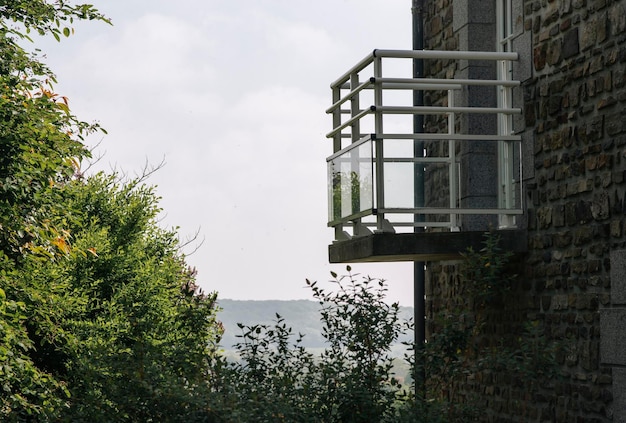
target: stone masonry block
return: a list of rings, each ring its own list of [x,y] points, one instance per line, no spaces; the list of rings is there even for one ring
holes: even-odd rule
[[[597,19],[590,19],[581,25],[582,30],[579,39],[580,45],[580,49],[584,51],[590,48],[595,45],[597,38],[597,29],[598,23]]]
[[[513,40],[513,50],[519,53],[519,60],[513,64],[513,68],[514,78],[523,82],[531,78],[532,74],[533,57],[532,54],[532,43],[531,32],[528,31],[521,34]]]
[[[611,291],[611,299],[613,304],[620,305],[626,304],[626,250],[617,250],[610,253],[610,269]]]
[[[600,320],[601,340],[600,349],[601,361],[603,364],[626,365],[626,309],[605,309],[600,312]]]
[[[617,4],[612,7],[609,13],[610,25],[611,30],[613,35],[617,35],[626,31],[626,11],[623,5]]]
[[[469,23],[469,12],[468,14],[469,7],[468,0],[457,0],[454,4],[453,11],[454,15],[453,16],[453,30],[456,32],[461,28]]]
[[[626,423],[626,369],[622,368],[613,368],[613,411],[613,423]]]
[[[563,44],[562,55],[563,53],[563,58],[567,59],[579,53],[579,43],[578,28],[573,28],[564,35]]]

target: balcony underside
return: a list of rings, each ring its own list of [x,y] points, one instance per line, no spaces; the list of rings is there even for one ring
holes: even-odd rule
[[[435,261],[459,259],[470,247],[476,252],[484,247],[484,232],[480,231],[470,232],[439,232],[417,233],[377,233],[344,241],[337,241],[329,246],[329,263],[382,262],[419,261]],[[527,232],[523,230],[498,230],[493,232],[500,237],[500,246],[503,250],[515,253],[523,253],[527,251]]]

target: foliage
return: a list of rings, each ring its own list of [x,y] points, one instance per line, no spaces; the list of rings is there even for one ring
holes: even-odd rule
[[[78,255],[75,265],[71,268],[73,289],[79,290],[86,300],[79,318],[70,322],[71,332],[78,337],[76,349],[72,350],[68,366],[74,375],[72,410],[85,410],[83,417],[95,420],[92,404],[103,403],[100,413],[103,422],[113,413],[132,421],[182,421],[188,410],[200,407],[208,373],[207,360],[219,335],[214,313],[215,295],[199,295],[195,287],[195,273],[189,270],[179,253],[175,232],[160,230],[155,223],[158,208],[151,188],[133,184],[117,185],[113,177],[96,177],[89,181],[85,190],[80,185],[72,208],[89,210],[88,214],[76,222],[76,248],[94,253]]]
[[[320,320],[320,308],[319,303],[311,300],[233,300],[218,298],[219,309],[218,318],[224,327],[224,333],[221,342],[221,346],[228,351],[233,349],[238,340],[236,336],[239,332],[238,323],[249,325],[258,324],[273,325],[276,312],[298,332],[304,334],[302,344],[311,351],[318,352],[326,346],[326,342],[322,335],[322,324]],[[399,338],[392,350],[393,356],[397,358],[402,356],[402,342],[413,340],[413,333],[407,334]],[[400,320],[408,320],[412,318],[414,313],[412,307],[400,306],[399,313]]]
[[[69,408],[60,413],[60,421],[111,421],[111,415],[118,421],[183,421],[203,409],[208,388],[209,358],[214,352],[220,330],[215,318],[215,295],[201,295],[195,286],[195,273],[188,268],[178,250],[178,242],[174,232],[156,227],[157,199],[151,188],[131,183],[119,184],[113,176],[102,175],[67,185],[63,191],[65,203],[73,213],[65,216],[66,227],[64,243],[46,254],[27,254],[19,268],[7,282],[6,292],[24,304],[25,325],[36,348],[28,353],[35,365],[65,383],[71,396],[66,402]]]
[[[236,346],[241,360],[231,364],[222,360],[218,371],[219,381],[215,386],[218,398],[213,405],[213,421],[226,422],[253,421],[257,422],[294,421],[316,421],[311,420],[315,381],[314,377],[315,365],[313,356],[302,345],[300,335],[292,345],[293,332],[280,315],[276,315],[275,325],[262,325],[240,326],[242,331],[241,342]]]
[[[329,345],[320,359],[328,365],[323,370],[328,383],[326,395],[319,404],[326,413],[326,421],[359,422],[382,421],[392,410],[398,388],[397,380],[391,376],[392,361],[388,351],[391,345],[399,336],[403,328],[398,318],[399,307],[397,303],[389,305],[384,301],[386,287],[383,280],[364,278],[361,283],[357,283],[352,275],[334,280],[338,288],[336,292],[327,292],[319,288],[314,282],[310,283],[314,298],[318,300],[322,306],[321,317],[324,323],[323,334]],[[347,278],[348,284],[342,284]]]
[[[412,323],[398,320],[398,305],[385,303],[386,284],[383,280],[333,275],[337,290],[325,292],[314,282],[307,282],[319,304],[324,336],[328,346],[319,356],[314,356],[303,347],[302,335],[296,335],[278,314],[274,325],[240,325],[239,361],[233,363],[217,358],[214,364],[214,382],[209,417],[212,422],[256,421],[261,422],[465,422],[478,420],[480,393],[466,389],[478,378],[504,371],[516,380],[519,388],[531,392],[536,386],[535,381],[554,377],[554,348],[545,339],[537,322],[530,322],[526,332],[511,337],[507,342],[489,343],[486,322],[506,305],[505,296],[516,285],[509,261],[510,254],[499,249],[497,238],[487,233],[483,250],[467,252],[463,272],[463,300],[455,307],[448,307],[433,325],[429,342],[415,354],[416,346],[411,344],[406,358],[414,372],[425,371],[425,387],[401,386],[394,376],[388,347],[405,331],[412,329]]]
[[[371,422],[398,421],[400,403],[406,394],[392,373],[392,358],[389,353],[390,346],[407,327],[405,322],[399,321],[397,304],[388,305],[384,300],[386,289],[385,281],[368,278],[357,279],[355,274],[333,279],[338,288],[336,292],[326,292],[314,282],[307,281],[315,299],[320,303],[323,332],[329,346],[320,356],[315,357],[302,347],[302,336],[296,336],[279,315],[274,325],[241,325],[241,342],[236,346],[241,360],[232,364],[221,360],[218,373],[223,377],[215,391],[212,418],[218,422],[252,421],[321,422]]]
[[[487,322],[493,322],[501,316],[517,280],[511,265],[512,254],[499,248],[499,238],[492,233],[485,233],[484,247],[479,251],[469,250],[465,255],[461,273],[463,290],[459,295],[466,300],[447,307],[435,316],[432,333],[419,361],[424,363],[427,380],[426,384],[427,396],[442,407],[442,412],[448,422],[463,422],[475,420],[481,411],[476,406],[480,393],[463,392],[464,397],[459,395],[462,386],[468,386],[468,382],[492,373],[505,372],[509,378],[516,381],[522,391],[531,392],[537,389],[537,381],[556,377],[556,365],[555,356],[558,346],[547,340],[538,321],[528,322],[519,328],[519,332],[495,336],[486,329]]]
[[[468,287],[468,293],[473,300],[476,309],[482,308],[501,300],[503,295],[510,291],[515,275],[508,271],[508,267],[513,254],[509,251],[504,251],[499,245],[499,236],[489,232],[485,234],[483,242],[484,246],[481,250],[477,252],[470,247],[464,257],[464,282]]]
[[[0,400],[0,416],[3,421],[23,421],[30,419],[51,420],[68,401],[67,390],[61,381],[33,360],[32,356],[40,347],[26,326],[31,310],[28,304],[16,295],[15,283],[28,273],[21,266],[25,259],[35,249],[54,243],[61,231],[50,218],[52,209],[64,207],[57,200],[57,191],[72,178],[81,157],[88,157],[88,152],[80,142],[80,137],[98,127],[79,121],[68,112],[67,100],[53,93],[51,82],[55,79],[44,64],[24,50],[19,44],[33,28],[42,33],[59,30],[62,20],[70,23],[75,18],[102,18],[97,12],[62,2],[51,3],[41,0],[3,2],[0,7],[0,289],[3,293],[0,303],[0,334],[2,350],[0,356],[0,378],[2,385]]]
[[[37,415],[47,420],[58,414],[58,410],[65,406],[69,395],[64,385],[55,380],[51,375],[43,371],[36,366],[28,355],[33,350],[33,343],[24,327],[25,313],[25,304],[7,298],[4,290],[0,289],[0,417],[2,421],[13,422],[20,422]]]
[[[211,359],[221,329],[215,318],[215,295],[203,295],[195,285],[195,271],[189,269],[180,251],[175,231],[160,229],[157,220],[159,198],[141,179],[123,182],[115,175],[98,175],[85,179],[80,172],[80,162],[90,154],[81,141],[85,135],[100,128],[80,121],[70,113],[67,99],[53,92],[54,76],[37,57],[26,53],[19,43],[28,40],[28,32],[70,36],[73,19],[104,19],[91,5],[74,5],[64,0],[3,2],[0,6],[0,272],[0,421],[82,421],[99,422],[122,421],[191,421],[205,412]]]
[[[49,69],[36,56],[29,54],[18,43],[27,38],[27,34],[32,28],[41,34],[51,33],[57,37],[60,32],[70,35],[69,27],[62,27],[63,23],[71,24],[74,19],[104,19],[91,5],[72,5],[64,1],[49,2],[42,0],[33,1],[5,2],[0,6],[0,107],[0,213],[0,248],[12,259],[19,259],[32,237],[46,236],[46,230],[57,224],[48,218],[50,208],[62,206],[54,195],[57,190],[70,180],[78,170],[80,161],[90,154],[81,142],[85,135],[99,129],[98,125],[82,122],[70,113],[67,98],[54,93],[53,83],[56,79]],[[49,228],[41,228],[44,221]]]

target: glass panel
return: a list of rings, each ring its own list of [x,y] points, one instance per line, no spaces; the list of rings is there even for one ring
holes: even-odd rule
[[[448,141],[423,141],[424,150],[422,155],[429,162],[412,162],[415,154],[413,140],[385,140],[385,208],[416,208],[415,187],[416,174],[421,167],[421,173],[424,183],[424,190],[423,207],[450,207],[449,164],[450,145]],[[439,162],[433,159],[441,159]]]
[[[385,203],[385,208],[414,208],[414,180],[413,175],[414,167],[414,163],[405,163],[393,162],[386,162],[384,168],[385,179],[384,181]]]
[[[368,210],[373,209],[373,174],[372,151],[372,140],[361,144],[328,162],[329,221],[334,222]]]
[[[404,158],[408,158],[413,156],[413,140],[397,139],[385,139],[383,147],[383,153],[385,158],[396,158],[400,157]]]

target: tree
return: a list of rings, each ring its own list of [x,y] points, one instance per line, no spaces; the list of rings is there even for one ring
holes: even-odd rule
[[[393,417],[393,407],[400,389],[397,381],[393,376],[391,371],[393,366],[390,350],[391,345],[396,341],[404,329],[399,317],[399,306],[396,302],[390,305],[385,302],[386,285],[383,280],[366,277],[359,282],[351,274],[334,280],[338,288],[336,292],[327,292],[321,289],[313,282],[308,282],[314,296],[322,306],[321,316],[324,323],[323,333],[329,344],[329,348],[322,353],[321,359],[326,365],[321,369],[325,379],[326,392],[320,399],[319,407],[327,412],[324,421],[357,422],[383,421]]]
[[[158,227],[158,196],[142,180],[122,181],[118,176],[100,174],[85,179],[79,172],[81,161],[90,156],[82,141],[84,136],[100,127],[82,122],[71,114],[67,99],[53,92],[54,76],[36,56],[28,55],[20,45],[31,31],[56,37],[70,36],[73,19],[107,20],[90,5],[74,5],[66,1],[33,0],[24,2],[4,2],[0,7],[0,230],[0,421],[193,421],[195,415],[204,413],[209,377],[209,362],[221,330],[215,319],[215,294],[205,295],[196,288],[195,272],[186,265],[175,231]]]
[[[36,346],[25,326],[29,312],[27,304],[20,301],[12,283],[22,275],[20,265],[32,248],[39,248],[46,242],[32,242],[47,237],[46,230],[52,227],[47,215],[54,202],[55,191],[71,178],[80,158],[88,156],[88,152],[80,142],[80,135],[97,128],[79,121],[69,113],[65,100],[52,93],[53,74],[36,58],[28,54],[19,44],[32,29],[40,33],[69,33],[61,24],[76,18],[102,19],[101,15],[88,6],[71,6],[63,2],[50,3],[40,0],[26,2],[3,2],[0,6],[0,263],[0,376],[0,416],[3,421],[24,421],[29,418],[51,419],[66,402],[68,393],[62,382],[35,364],[30,355]]]
[[[18,259],[31,239],[40,236],[40,223],[45,220],[47,211],[54,203],[53,192],[73,177],[81,160],[90,154],[81,141],[86,134],[97,130],[99,126],[82,122],[70,113],[67,98],[54,93],[55,76],[36,56],[28,54],[18,43],[29,39],[27,34],[34,30],[41,34],[52,33],[59,40],[59,34],[69,35],[72,31],[62,24],[73,22],[73,18],[84,19],[105,19],[89,5],[73,6],[64,1],[49,2],[41,0],[24,2],[5,2],[0,8],[0,83],[0,187],[0,223],[3,229],[0,236],[0,248],[12,259]]]
[[[68,187],[66,202],[75,213],[68,222],[68,231],[72,240],[67,257],[58,265],[48,260],[59,272],[58,282],[64,293],[71,292],[71,298],[65,299],[74,305],[73,309],[65,311],[54,328],[48,327],[45,333],[71,334],[71,338],[55,351],[61,353],[68,387],[72,395],[68,420],[110,421],[112,414],[120,421],[189,421],[190,415],[202,409],[207,387],[209,370],[208,364],[221,330],[215,319],[214,295],[204,295],[196,288],[194,271],[189,269],[180,253],[176,232],[160,229],[156,224],[158,199],[151,188],[136,182],[122,183],[113,176],[98,175],[83,183],[75,183]]]
[[[0,415],[3,421],[15,422],[26,421],[29,417],[38,416],[43,420],[47,420],[56,414],[65,405],[69,395],[64,385],[37,367],[27,353],[33,349],[33,343],[24,327],[25,313],[25,304],[7,298],[4,289],[0,289]],[[3,270],[2,277],[7,277]]]

